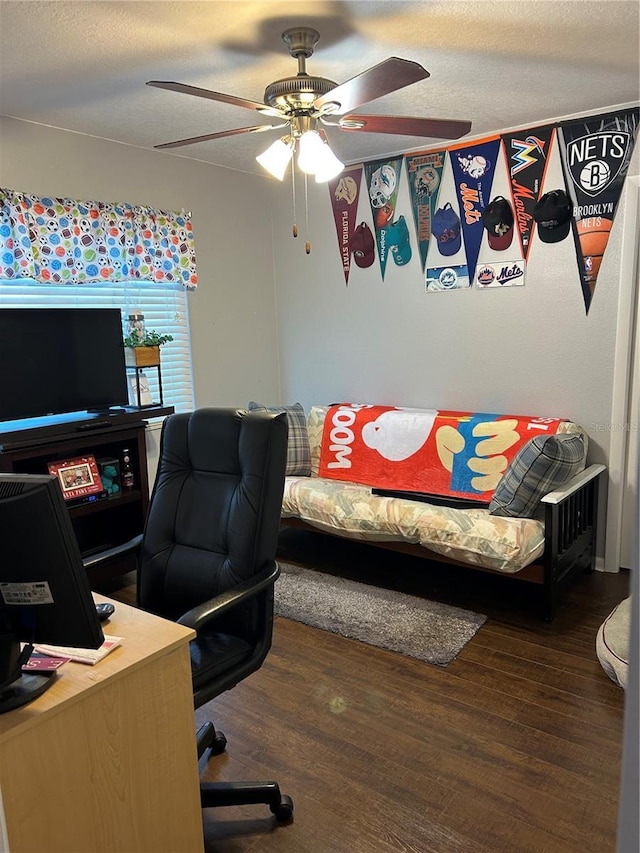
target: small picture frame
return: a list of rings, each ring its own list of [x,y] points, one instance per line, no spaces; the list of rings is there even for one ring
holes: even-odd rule
[[[130,398],[132,406],[146,406],[153,405],[153,402],[150,390],[148,378],[146,374],[139,370],[135,370],[137,371],[129,376],[130,388]]]
[[[120,463],[118,459],[109,457],[97,459],[97,463],[103,488],[106,492],[108,497],[112,498],[120,495],[122,489],[120,469]]]
[[[95,457],[90,455],[60,461],[48,463],[49,473],[57,477],[64,499],[68,501],[86,496],[103,492],[103,487]]]

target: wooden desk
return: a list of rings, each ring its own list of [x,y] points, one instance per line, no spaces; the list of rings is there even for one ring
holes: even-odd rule
[[[123,637],[122,645],[93,667],[69,661],[58,672],[55,683],[42,696],[22,708],[0,715],[0,786],[10,853],[161,853],[195,853],[204,849],[188,642],[194,631],[114,601],[116,613],[104,626],[106,633]],[[110,600],[96,594],[96,601]],[[0,851],[3,846],[0,824]]]

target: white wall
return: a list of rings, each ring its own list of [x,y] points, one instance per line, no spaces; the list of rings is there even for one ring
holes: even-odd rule
[[[199,275],[199,288],[189,295],[196,401],[197,406],[245,405],[249,398],[278,399],[279,393],[271,231],[268,216],[270,188],[266,180],[160,152],[145,150],[0,116],[0,186],[29,193],[89,200],[121,201],[173,210],[191,210]]]
[[[274,214],[276,289],[283,402],[301,401],[302,405],[346,401],[567,417],[585,426],[591,438],[590,460],[607,463],[609,444],[622,228],[626,198],[621,199],[588,316],[585,311],[572,236],[557,244],[545,244],[536,238],[530,249],[525,286],[481,291],[472,289],[426,294],[415,238],[406,176],[403,172],[396,213],[404,213],[410,228],[414,256],[407,266],[396,267],[390,258],[382,282],[378,262],[364,270],[352,264],[348,287],[344,283],[328,187],[309,182],[311,255],[304,254],[304,232],[296,241],[291,238],[291,186],[277,186]],[[545,190],[564,187],[556,139],[545,182]],[[364,178],[359,201],[358,219],[373,224]],[[492,195],[509,193],[506,174],[496,173]],[[638,145],[628,174],[638,171]],[[299,195],[298,220],[304,222],[303,195]]]

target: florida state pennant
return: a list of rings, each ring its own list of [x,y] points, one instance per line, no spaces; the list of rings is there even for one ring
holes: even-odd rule
[[[476,265],[484,230],[482,219],[482,212],[490,200],[491,188],[500,146],[500,137],[493,137],[473,144],[461,146],[450,149],[450,157],[460,205],[461,219],[469,276],[473,280]]]
[[[358,165],[344,169],[337,178],[330,181],[328,185],[331,199],[339,249],[345,281],[347,287],[350,272],[351,256],[351,242],[355,229],[362,170],[362,166]]]
[[[527,260],[531,242],[530,238],[533,226],[533,211],[539,198],[549,160],[549,156],[555,135],[555,126],[549,125],[502,135],[502,142],[509,169],[516,227],[521,243],[523,259]]]
[[[638,131],[640,109],[636,108],[578,120],[558,126],[561,158],[567,190],[573,206],[572,227],[586,311],[588,314],[604,252],[607,244]]]

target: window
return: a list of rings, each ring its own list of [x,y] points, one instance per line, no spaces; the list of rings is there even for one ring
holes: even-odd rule
[[[0,303],[2,307],[93,308],[119,307],[123,315],[123,329],[126,329],[127,315],[138,308],[145,317],[145,328],[173,336],[173,341],[163,346],[161,352],[162,389],[164,403],[175,407],[176,411],[191,411],[194,407],[194,398],[188,316],[187,289],[179,282],[158,284],[146,281],[104,282],[80,285],[45,284],[28,279],[10,281],[0,280]],[[153,400],[159,400],[156,370],[151,368],[147,374]]]

